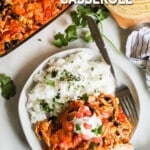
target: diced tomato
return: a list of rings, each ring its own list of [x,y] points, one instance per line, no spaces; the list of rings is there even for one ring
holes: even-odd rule
[[[69,122],[65,123],[65,129],[68,131],[72,131],[74,127],[74,126],[73,122]]]
[[[89,108],[87,106],[81,106],[78,111],[83,113]]]
[[[79,134],[79,136],[80,136],[82,140],[88,140],[88,136],[84,134]]]
[[[82,139],[79,135],[74,135],[73,140],[74,145],[79,145],[81,143]]]
[[[68,145],[66,141],[64,141],[59,144],[60,149],[65,149],[67,146]]]
[[[92,125],[85,122],[83,125],[85,129],[91,129],[92,127]]]
[[[75,118],[79,118],[83,117],[83,113],[79,112],[76,112],[75,116],[77,117]]]
[[[126,117],[122,110],[120,109],[118,112],[117,119],[118,121],[124,123],[122,122],[126,122]]]
[[[79,108],[79,112],[83,113],[83,116],[89,116],[89,118],[92,114],[92,113],[89,108],[90,107],[84,106],[83,106]]]
[[[79,111],[85,113],[83,112],[90,111],[89,107],[87,106],[81,106],[79,109]]]
[[[102,138],[100,137],[94,137],[93,139],[92,137],[92,142],[97,143],[101,143],[102,142]]]
[[[84,116],[91,117],[92,116],[92,112],[89,110],[88,110],[84,112]]]

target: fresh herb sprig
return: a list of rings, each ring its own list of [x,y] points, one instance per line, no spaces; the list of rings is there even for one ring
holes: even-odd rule
[[[71,11],[70,15],[72,19],[72,24],[67,27],[63,33],[58,32],[54,37],[54,41],[53,42],[56,47],[60,47],[65,46],[69,44],[69,42],[71,42],[79,38],[83,39],[85,42],[89,42],[93,41],[91,34],[87,27],[87,18],[86,20],[87,15],[90,15],[94,17],[96,21],[97,24],[102,23],[100,22],[109,16],[107,9],[101,5],[78,5],[76,11]],[[83,32],[79,32],[80,29],[87,29],[87,31]]]
[[[78,39],[77,28],[77,26],[73,24],[73,25],[68,26],[65,30],[65,33],[64,34],[60,33],[60,32],[55,35],[54,38],[55,39],[53,43],[54,43],[55,46],[60,47],[68,45],[68,43],[77,39]]]
[[[10,97],[13,97],[16,93],[16,87],[12,79],[8,76],[4,74],[0,74],[0,81],[1,95],[6,99],[10,99]]]

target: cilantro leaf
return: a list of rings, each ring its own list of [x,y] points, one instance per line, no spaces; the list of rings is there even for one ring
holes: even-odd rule
[[[86,101],[88,100],[88,95],[89,94],[85,93],[82,95],[82,99]]]
[[[76,129],[77,131],[81,131],[81,128],[80,124],[76,124]]]
[[[40,108],[43,112],[44,111],[48,113],[52,111],[52,110],[49,106],[47,102],[44,100],[43,99],[40,103]]]
[[[81,37],[84,41],[88,42],[88,43],[93,41],[93,39],[90,31],[88,31],[84,33],[83,34]]]
[[[84,34],[82,32],[78,31],[80,32],[77,31],[82,28],[83,29],[87,28],[87,15],[91,15],[96,21],[97,25],[99,23],[101,23],[101,21],[108,17],[108,11],[104,6],[100,5],[78,5],[75,11],[71,11],[70,15],[72,20],[72,24],[67,27],[64,32],[65,33],[58,33],[54,36],[54,40],[53,44],[58,47],[66,46],[67,45],[71,42],[79,38],[83,39],[86,42],[93,42],[92,37],[88,30],[88,32]]]
[[[102,125],[94,129],[92,129],[92,132],[97,136],[102,133]]]
[[[82,16],[86,16],[85,15],[95,12],[93,10],[93,7],[89,5],[79,5],[77,8],[78,13]]]
[[[70,14],[73,22],[75,23],[75,25],[79,26],[80,24],[80,17],[77,13],[76,11],[72,11]]]
[[[54,38],[53,44],[58,47],[60,47],[68,45],[68,41],[66,40],[65,35],[59,32],[59,33],[56,34]]]
[[[98,9],[96,13],[97,17],[97,20],[101,21],[108,17],[109,15],[108,11],[103,7],[102,9]]]
[[[51,80],[45,79],[46,84],[52,86],[50,87],[55,87],[55,81]]]
[[[4,74],[0,74],[0,86],[7,84],[11,79],[9,78],[11,77],[9,77]]]
[[[55,78],[57,75],[58,71],[57,70],[53,70],[51,73],[52,78]]]
[[[14,85],[12,80],[8,82],[6,83],[8,84],[3,85],[2,88],[2,96],[7,99],[10,99],[10,97],[14,96],[16,92],[16,87]]]
[[[81,27],[86,27],[87,25],[87,21],[86,16],[83,16],[80,23]]]
[[[5,99],[10,99],[10,97],[13,97],[16,93],[16,87],[13,81],[14,80],[10,80],[12,79],[4,74],[0,74],[0,80],[1,94]]]
[[[73,41],[77,39],[78,37],[77,33],[77,29],[76,25],[72,25],[68,26],[68,27],[65,31],[67,40],[69,41]]]

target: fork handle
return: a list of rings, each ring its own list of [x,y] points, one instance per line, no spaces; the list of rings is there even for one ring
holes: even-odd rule
[[[107,50],[105,47],[104,41],[103,40],[101,36],[101,34],[96,23],[92,17],[88,16],[87,17],[87,22],[93,38],[97,46],[105,61],[109,66],[110,64],[110,68],[111,72],[115,79],[116,79],[115,74],[112,63],[108,55]]]

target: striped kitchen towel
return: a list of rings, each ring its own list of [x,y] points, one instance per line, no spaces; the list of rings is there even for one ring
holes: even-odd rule
[[[130,35],[128,36],[126,46],[126,55],[130,60],[132,62],[138,66],[139,67],[143,69],[144,69],[145,73],[145,77],[147,85],[150,92],[150,28],[148,27],[144,27],[136,31],[132,31]]]

